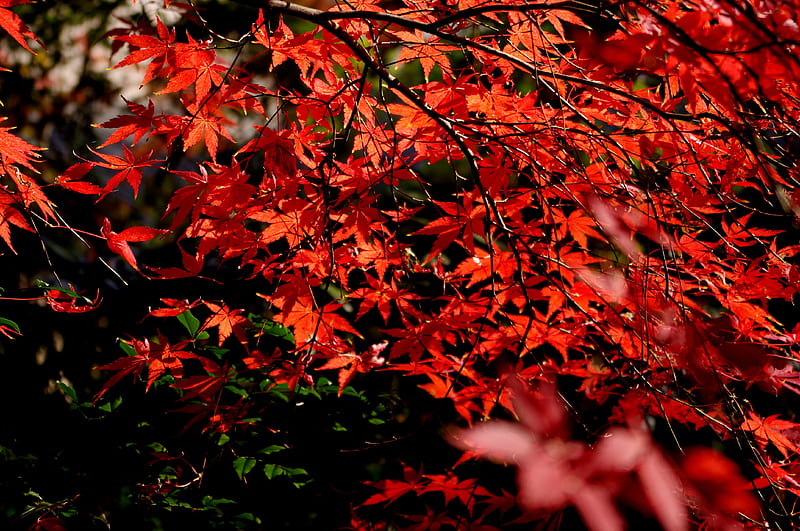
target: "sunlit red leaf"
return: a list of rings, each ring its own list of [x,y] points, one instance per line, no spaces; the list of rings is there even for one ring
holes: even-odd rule
[[[125,229],[119,234],[111,230],[110,222],[106,217],[101,228],[101,235],[105,239],[110,250],[118,254],[136,270],[139,271],[135,256],[128,242],[142,242],[151,240],[156,237],[164,234],[168,231],[146,227],[132,227]]]
[[[34,54],[25,38],[39,42],[37,38],[19,16],[9,9],[5,9],[13,6],[31,3],[29,0],[0,0],[0,26],[18,43],[27,50]]]

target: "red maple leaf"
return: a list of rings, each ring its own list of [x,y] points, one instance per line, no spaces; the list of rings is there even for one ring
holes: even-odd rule
[[[157,37],[146,35],[121,35],[113,37],[117,40],[126,42],[135,49],[113,68],[118,68],[146,61],[152,59],[144,76],[142,85],[147,83],[169,66],[174,59],[173,46],[175,39],[175,29],[169,30],[160,19],[157,19]]]
[[[16,204],[15,198],[12,194],[0,193],[0,236],[12,251],[16,252],[13,246],[11,236],[11,226],[13,225],[28,231],[33,231],[25,217],[14,205]]]
[[[208,48],[209,43],[195,41],[191,36],[187,35],[188,42],[176,45],[174,49],[175,53],[174,70],[170,76],[167,85],[156,94],[164,94],[179,91],[185,89],[195,83],[195,101],[205,101],[212,88],[222,86],[228,68],[220,64],[215,63],[216,56],[213,50]]]
[[[552,386],[544,386],[538,395],[531,394],[522,382],[514,378],[510,382],[516,393],[514,397],[515,410],[521,420],[520,424],[496,420],[459,432],[450,440],[456,445],[477,455],[505,463],[513,463],[518,467],[519,503],[530,512],[558,510],[568,505],[575,505],[588,528],[595,530],[622,530],[625,522],[615,505],[615,499],[623,494],[624,480],[634,474],[638,488],[636,493],[645,495],[646,505],[666,530],[677,531],[688,529],[688,520],[677,474],[644,432],[629,428],[615,428],[608,431],[592,449],[579,442],[566,438],[566,418],[563,405],[558,399]]]
[[[70,285],[69,290],[55,289],[49,289],[46,296],[47,303],[51,308],[57,312],[66,313],[84,313],[96,309],[100,304],[101,301],[99,289],[93,300],[75,294]],[[77,304],[80,300],[83,304]]]
[[[373,495],[362,503],[362,505],[371,505],[381,503],[389,504],[397,500],[406,494],[420,490],[429,480],[425,478],[418,472],[404,463],[401,463],[403,470],[403,480],[396,480],[386,479],[378,481],[374,486],[380,489],[381,492]]]
[[[118,254],[137,271],[139,270],[134,253],[127,242],[143,242],[151,240],[156,237],[166,233],[169,231],[142,226],[136,227],[130,227],[119,233],[112,231],[109,219],[105,218],[101,230],[101,236],[106,239],[109,249]]]
[[[719,452],[709,448],[693,447],[686,450],[682,462],[682,471],[691,495],[697,497],[696,503],[702,511],[717,517],[718,528],[739,528],[740,524],[734,520],[740,513],[752,518],[759,514],[759,503],[754,495],[751,483],[744,478],[736,464]],[[720,516],[724,521],[719,521]]]
[[[248,319],[242,316],[243,310],[238,309],[230,310],[224,302],[218,303],[205,301],[202,303],[214,313],[201,326],[200,330],[206,330],[214,327],[218,327],[218,345],[221,347],[225,340],[233,334],[246,349],[247,347],[247,338],[245,332],[245,327],[250,326]]]
[[[339,389],[338,394],[340,396],[357,372],[365,373],[376,367],[384,365],[385,359],[379,355],[387,347],[388,341],[383,343],[372,345],[367,351],[360,354],[350,353],[341,354],[328,359],[324,365],[318,368],[318,370],[334,369],[339,369],[338,380]]]
[[[796,423],[780,419],[777,414],[762,418],[752,411],[748,413],[749,418],[744,421],[740,426],[741,429],[751,432],[755,438],[759,446],[764,450],[770,442],[787,459],[789,455],[798,452],[798,440],[800,440],[800,426]]]
[[[128,375],[139,376],[144,370],[148,368],[146,390],[150,389],[157,379],[168,371],[179,381],[183,379],[183,360],[190,359],[198,360],[206,370],[214,370],[218,369],[217,365],[210,360],[190,351],[183,350],[191,341],[183,341],[171,346],[159,331],[158,342],[152,342],[147,339],[142,340],[132,339],[124,342],[133,348],[134,354],[116,360],[108,364],[97,367],[98,370],[117,371],[104,385],[94,398],[95,403],[113,386]]]
[[[38,38],[36,37],[18,15],[6,8],[24,4],[33,3],[28,0],[0,0],[0,26],[13,38],[22,46],[27,50],[34,53],[27,43],[26,38],[39,42]]]
[[[0,160],[2,163],[0,170],[6,173],[10,172],[9,164],[18,164],[34,171],[33,163],[38,161],[39,156],[36,152],[44,149],[33,145],[8,132],[12,130],[12,127],[0,127]],[[0,116],[0,121],[7,119]],[[5,10],[0,9],[0,12]]]
[[[336,330],[359,335],[346,319],[337,313],[340,307],[335,301],[318,308],[311,297],[299,296],[290,301],[279,299],[273,301],[282,306],[282,311],[274,317],[275,321],[291,328],[294,334],[297,348],[303,348],[316,342],[327,343],[333,341],[336,337]]]
[[[167,307],[150,311],[147,315],[158,317],[172,317],[177,316],[190,310],[200,304],[199,300],[190,303],[188,300],[181,300],[169,298],[163,298],[159,300]]]
[[[94,195],[102,192],[102,188],[90,183],[78,180],[87,174],[94,166],[91,162],[81,162],[71,166],[55,180],[56,184],[73,191],[89,195]]]
[[[103,160],[99,162],[90,163],[96,166],[106,168],[116,172],[102,189],[101,198],[115,190],[118,185],[123,181],[127,181],[133,189],[135,198],[138,194],[142,177],[142,169],[154,166],[159,163],[164,162],[164,160],[151,159],[152,152],[137,157],[134,152],[123,144],[123,158],[112,155],[108,155],[97,152],[91,149],[89,150]]]
[[[129,101],[123,97],[132,115],[118,116],[100,124],[93,124],[94,127],[110,128],[115,130],[107,140],[98,147],[99,149],[123,140],[129,136],[134,135],[133,145],[137,144],[141,138],[150,131],[154,124],[154,103],[149,99],[147,108],[140,104]]]
[[[187,149],[197,144],[202,140],[204,142],[212,161],[216,162],[216,157],[218,149],[220,136],[232,142],[235,142],[223,124],[229,123],[229,120],[221,116],[212,114],[205,108],[197,109],[191,106],[188,110],[195,113],[187,122],[183,130],[182,136],[185,148]]]

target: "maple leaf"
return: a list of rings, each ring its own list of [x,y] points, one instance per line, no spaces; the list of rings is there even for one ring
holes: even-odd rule
[[[27,43],[26,38],[40,42],[37,38],[19,16],[7,8],[24,4],[33,3],[29,0],[0,0],[0,26],[23,47],[30,52],[34,53]]]
[[[379,355],[387,346],[388,342],[381,343],[372,345],[367,351],[360,354],[350,353],[341,354],[327,360],[325,364],[318,368],[318,370],[339,369],[338,382],[339,388],[338,395],[341,396],[345,388],[353,378],[357,372],[365,373],[376,367],[384,365],[385,359]]]
[[[164,160],[157,160],[151,159],[152,152],[137,157],[131,149],[123,145],[124,158],[100,153],[95,151],[90,148],[89,150],[103,160],[99,162],[90,163],[96,166],[110,169],[116,172],[101,190],[101,198],[115,190],[118,185],[123,181],[128,181],[134,192],[134,197],[138,196],[140,185],[142,178],[142,169],[152,167],[158,163],[164,162]]]
[[[414,514],[405,516],[411,521],[417,523],[403,527],[410,531],[440,531],[443,529],[450,529],[457,527],[458,521],[454,518],[445,513],[437,511],[427,505],[425,509],[425,514]]]
[[[207,371],[216,368],[216,364],[197,354],[189,351],[183,350],[191,341],[182,341],[171,346],[160,332],[158,334],[158,342],[151,345],[150,359],[148,365],[148,375],[145,391],[149,390],[156,380],[168,371],[179,382],[184,378],[183,365],[183,360],[193,359],[198,361]]]
[[[615,498],[621,494],[621,479],[636,473],[640,491],[665,530],[676,531],[688,529],[688,521],[677,474],[653,446],[648,436],[641,431],[616,427],[605,434],[594,449],[565,438],[566,420],[563,408],[551,386],[544,387],[539,397],[532,394],[514,377],[510,385],[517,391],[513,401],[521,424],[495,420],[459,432],[450,439],[453,444],[476,455],[506,463],[514,463],[518,466],[519,503],[530,512],[557,510],[571,504],[577,508],[587,526],[594,530],[620,530],[624,528],[622,517],[614,504]]]
[[[64,313],[84,313],[96,309],[100,304],[101,301],[99,289],[93,301],[74,292],[71,285],[68,290],[60,289],[49,289],[46,295],[46,299],[49,306],[57,312]],[[79,300],[83,300],[84,304],[77,305]]]
[[[455,46],[447,45],[436,42],[430,38],[426,39],[422,32],[416,30],[413,32],[397,32],[397,36],[404,40],[405,45],[402,47],[397,61],[419,60],[423,70],[425,80],[429,80],[434,66],[439,66],[444,77],[452,77],[452,73],[447,52],[458,50]]]
[[[168,80],[167,85],[155,94],[163,94],[180,91],[195,83],[195,101],[205,101],[213,86],[219,86],[223,85],[225,73],[229,70],[225,66],[214,63],[216,56],[214,51],[208,48],[208,43],[195,41],[191,36],[187,35],[188,43],[180,44],[175,47],[175,68]]]
[[[233,334],[247,350],[247,340],[244,328],[251,325],[247,318],[240,315],[243,311],[239,309],[230,310],[224,302],[219,304],[212,302],[204,301],[203,304],[213,312],[213,315],[206,320],[199,330],[206,330],[214,327],[218,327],[218,345],[221,347],[225,340]]]
[[[207,402],[212,400],[212,397],[216,395],[229,379],[227,366],[222,368],[217,367],[210,370],[208,375],[197,375],[184,378],[175,386],[187,392],[183,400],[197,399]],[[208,410],[204,408],[202,414],[209,414]],[[209,361],[209,366],[216,365]]]
[[[36,171],[32,164],[38,161],[39,156],[36,152],[44,149],[33,145],[8,132],[15,128],[12,127],[0,127],[0,159],[2,162],[2,171],[6,173],[10,174],[7,164],[19,164],[31,170]],[[7,118],[1,117],[0,122]]]
[[[29,531],[67,531],[64,520],[58,517],[52,516],[47,517],[41,516],[29,527]]]
[[[283,305],[282,312],[275,316],[273,320],[291,328],[294,334],[297,348],[302,348],[310,344],[317,342],[325,343],[333,340],[336,330],[351,333],[360,337],[358,333],[347,320],[337,313],[340,305],[334,302],[329,303],[318,309],[310,297],[299,297],[290,304]]]
[[[190,303],[188,300],[181,300],[169,298],[161,298],[160,301],[167,307],[149,311],[148,315],[158,317],[172,317],[177,316],[190,310],[200,304],[199,300]]]
[[[32,204],[36,204],[44,217],[50,220],[56,220],[56,215],[52,203],[45,195],[42,189],[39,185],[14,167],[14,171],[9,174],[9,176],[16,186],[17,191],[16,195],[21,199],[23,204],[27,209]]]
[[[351,298],[360,298],[362,299],[357,316],[360,320],[371,308],[377,308],[385,323],[389,322],[391,307],[393,301],[401,312],[414,315],[418,313],[410,302],[423,298],[408,290],[398,288],[396,281],[392,278],[388,286],[376,278],[370,275],[366,275],[366,280],[369,287],[359,288],[351,293]]]
[[[123,95],[122,99],[124,100],[132,114],[125,116],[118,116],[100,124],[93,124],[93,127],[111,128],[115,130],[105,142],[101,144],[98,148],[102,148],[115,143],[120,142],[129,136],[134,135],[133,145],[139,142],[142,137],[150,131],[154,124],[154,105],[152,100],[148,100],[148,107],[126,100]]]
[[[101,188],[91,183],[84,182],[79,180],[89,172],[95,166],[91,163],[87,162],[83,162],[72,165],[62,174],[56,179],[55,183],[63,187],[76,192],[90,195],[94,195],[102,192]]]
[[[474,255],[474,234],[483,234],[486,211],[485,206],[477,202],[474,194],[464,194],[463,205],[448,203],[437,203],[447,215],[431,221],[413,234],[418,235],[435,235],[436,239],[428,256],[428,261],[443,253],[449,245],[459,240],[466,250]]]
[[[770,442],[787,459],[789,455],[798,452],[798,443],[790,438],[800,439],[800,425],[792,422],[780,419],[778,413],[762,419],[755,413],[751,411],[748,414],[749,418],[744,421],[740,426],[741,429],[751,432],[759,445],[763,450]]]
[[[232,142],[235,142],[223,124],[230,122],[223,117],[210,114],[204,108],[197,111],[188,122],[182,134],[185,150],[191,147],[203,140],[213,162],[216,162],[216,158],[220,136]]]
[[[719,527],[724,529],[728,523],[731,529],[741,526],[730,517],[735,517],[740,513],[754,519],[760,510],[759,503],[754,495],[751,483],[745,479],[734,462],[719,452],[710,448],[693,447],[687,449],[681,463],[682,472],[693,495],[697,497],[702,511],[724,518]]]
[[[162,72],[174,59],[173,46],[175,39],[175,29],[169,30],[160,19],[157,19],[157,37],[146,35],[122,35],[114,36],[115,39],[129,44],[135,49],[113,68],[119,68],[152,59],[145,74],[142,85],[147,83]]]
[[[109,249],[118,254],[137,271],[139,270],[134,253],[127,242],[141,242],[148,241],[156,237],[166,233],[169,231],[142,226],[125,228],[121,233],[117,233],[111,230],[111,227],[109,219],[105,217],[101,229],[101,237],[105,238]]]
[[[13,206],[16,202],[13,195],[6,193],[0,193],[0,236],[12,251],[16,253],[12,243],[11,234],[11,225],[21,228],[28,231],[33,231],[25,217],[18,209]]]
[[[202,257],[198,255],[194,256],[190,255],[179,246],[179,250],[181,254],[183,269],[176,267],[163,268],[147,267],[147,269],[157,274],[157,276],[152,278],[168,279],[187,278],[204,278],[199,274],[202,270],[204,263]]]
[[[285,178],[294,178],[297,172],[297,159],[291,132],[287,130],[277,132],[268,127],[260,126],[254,126],[259,132],[258,136],[243,146],[237,153],[252,152],[264,153],[264,169]]]
[[[296,36],[285,22],[281,19],[274,30],[268,29],[262,10],[259,10],[258,18],[253,26],[255,41],[269,51],[272,67],[276,67],[290,59],[295,60],[302,72],[308,72],[312,68],[322,68],[325,64],[325,58],[318,49],[312,49],[310,45],[315,45],[312,32]]]
[[[104,370],[115,371],[115,374],[106,381],[101,389],[94,397],[93,402],[95,403],[112,387],[128,375],[139,376],[145,369],[149,363],[150,349],[150,342],[146,339],[141,342],[135,339],[127,343],[135,349],[133,354],[123,358],[120,358],[110,363],[97,367],[98,370]]]
[[[455,473],[450,472],[445,475],[425,475],[424,477],[430,480],[429,484],[425,486],[422,490],[440,492],[444,495],[446,504],[448,504],[453,500],[458,500],[472,512],[476,501],[476,496],[481,496],[489,494],[487,490],[477,484],[477,480],[473,479],[461,480]]]
[[[140,340],[134,339],[123,341],[127,346],[124,350],[129,351],[129,355],[104,365],[97,367],[97,370],[117,371],[104,385],[94,398],[95,403],[113,386],[128,375],[139,377],[147,368],[148,372],[145,390],[149,390],[156,380],[168,371],[180,384],[183,379],[183,360],[193,359],[199,361],[202,367],[208,371],[220,369],[215,363],[200,355],[183,349],[191,342],[187,340],[171,345],[159,331],[157,342],[152,342],[148,339]],[[187,378],[190,382],[186,385],[191,387],[195,380]]]
[[[404,463],[401,463],[403,470],[403,480],[395,480],[387,479],[376,482],[374,486],[380,489],[381,492],[373,495],[363,502],[362,505],[371,505],[381,503],[391,504],[406,494],[419,490],[430,481],[415,470]]]

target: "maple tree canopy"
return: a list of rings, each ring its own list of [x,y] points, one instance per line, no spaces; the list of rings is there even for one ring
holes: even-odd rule
[[[0,323],[7,349],[63,321],[16,319],[10,301],[82,325],[96,355],[60,372],[51,392],[79,431],[111,426],[130,465],[102,492],[86,487],[102,476],[74,472],[92,452],[52,451],[65,485],[47,489],[32,479],[19,479],[1,508],[14,525],[33,530],[102,528],[207,525],[223,529],[260,529],[280,521],[290,528],[380,530],[615,529],[793,529],[800,495],[800,426],[795,417],[800,384],[798,293],[800,289],[800,2],[796,0],[631,1],[351,0],[294,3],[282,0],[175,2],[116,2],[85,44],[87,57],[103,57],[102,76],[130,76],[122,98],[111,93],[81,144],[67,149],[24,135],[13,106],[0,107],[0,240],[4,259],[31,252],[43,260],[38,273],[15,276]],[[0,0],[1,64],[11,76],[52,55],[43,19],[47,3]],[[6,461],[18,463],[14,439],[0,439]],[[54,91],[54,79],[42,75],[39,88]],[[19,96],[4,85],[1,99]],[[126,320],[110,317],[124,305]]]

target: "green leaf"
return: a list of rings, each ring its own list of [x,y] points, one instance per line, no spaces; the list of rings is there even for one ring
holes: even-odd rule
[[[309,482],[311,480],[304,480],[298,479],[298,476],[309,476],[306,470],[301,468],[296,468],[286,467],[276,464],[266,464],[264,467],[265,476],[269,479],[273,479],[279,476],[286,476],[291,478],[295,481],[294,486],[301,486]]]
[[[192,338],[196,337],[200,326],[200,322],[191,312],[191,310],[187,310],[177,316],[178,321],[182,324]]]
[[[256,459],[249,457],[240,457],[235,459],[233,463],[234,470],[239,478],[242,479],[248,473],[252,470],[256,463]]]
[[[258,453],[263,454],[271,454],[279,452],[285,450],[285,447],[277,445],[271,445],[261,449]]]
[[[44,281],[40,279],[36,279],[35,282],[36,287],[47,290],[55,290],[60,292],[66,294],[72,298],[75,298],[84,300],[85,298],[80,295],[73,290],[57,286],[53,286]]]
[[[299,468],[282,467],[286,475],[293,476],[304,475],[308,475],[307,471],[305,469]]]
[[[266,464],[264,467],[264,472],[265,476],[269,479],[273,479],[278,476],[283,475],[284,471],[283,467],[279,465],[275,464]]]
[[[213,508],[225,504],[232,504],[236,503],[235,501],[230,499],[224,498],[215,498],[209,495],[205,495],[202,500],[202,504],[207,508]]]
[[[113,401],[105,403],[97,408],[102,411],[111,412],[117,409],[121,405],[123,400],[122,397],[116,397]]]
[[[74,403],[78,404],[78,398],[76,393],[74,389],[68,385],[61,381],[58,381],[57,383],[61,389],[64,394]]]
[[[257,524],[261,524],[261,519],[256,516],[252,513],[246,512],[248,513],[242,513],[234,517],[235,519],[240,520],[246,522],[252,522]]]
[[[162,444],[157,442],[155,442],[148,444],[147,447],[148,448],[154,452],[164,453],[168,453],[168,449]]]
[[[249,393],[244,389],[235,385],[226,385],[225,388],[226,389],[231,392],[244,398],[248,398],[249,397]]]
[[[294,336],[289,329],[278,323],[268,320],[264,320],[260,327],[260,331],[265,334],[285,340],[291,343],[295,342]]]
[[[8,319],[1,317],[0,318],[0,326],[6,326],[12,329],[18,333],[22,333],[17,323]]]
[[[126,355],[131,356],[136,356],[137,354],[133,346],[121,339],[118,339],[118,343],[120,347],[125,353]]]

